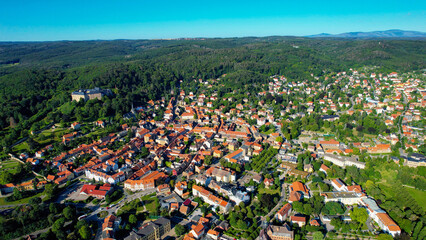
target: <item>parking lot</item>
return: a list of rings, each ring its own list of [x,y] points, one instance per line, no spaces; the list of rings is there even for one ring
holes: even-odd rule
[[[77,189],[70,192],[66,198],[66,200],[77,201],[82,201],[86,200],[89,196],[88,196],[84,194],[80,194],[81,188],[81,187]]]
[[[76,182],[67,187],[63,192],[61,192],[57,200],[57,202],[62,202],[70,197],[70,194],[77,192],[79,193],[79,191],[83,185],[84,184],[80,182]]]

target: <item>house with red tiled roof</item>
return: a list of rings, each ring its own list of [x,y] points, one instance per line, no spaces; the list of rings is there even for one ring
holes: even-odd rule
[[[229,211],[231,207],[231,203],[225,200],[220,197],[215,196],[214,194],[204,188],[197,185],[193,185],[192,190],[193,196],[202,198],[204,202],[205,202],[213,206],[214,209],[218,207],[221,211],[225,212],[225,213]]]
[[[76,130],[80,129],[81,126],[79,122],[74,122],[71,124],[71,128],[74,130]]]
[[[401,230],[399,226],[391,219],[387,213],[377,213],[376,215],[378,219],[378,221],[377,222],[381,229],[395,237],[396,235],[401,234]]]
[[[56,177],[54,181],[57,184],[62,184],[67,182],[68,181],[73,179],[74,178],[74,174],[71,172],[67,170],[60,172],[56,174]]]
[[[54,175],[50,175],[50,173],[47,177],[47,180],[50,181],[54,181],[55,177]]]
[[[319,227],[320,225],[321,227],[320,221],[317,219],[313,219],[310,221],[310,225]]]
[[[289,215],[291,213],[292,207],[290,203],[285,204],[277,213],[276,212],[275,218],[281,222],[285,221],[285,220]]]
[[[141,179],[137,180],[127,179],[124,183],[124,188],[129,190],[132,191],[137,191],[142,190],[151,189],[155,188],[156,182],[161,179],[165,179],[168,177],[165,173],[157,171],[154,171],[142,177]]]
[[[171,194],[169,193],[171,193],[170,186],[167,184],[164,184],[157,186],[157,193]]]
[[[179,181],[181,182],[177,182],[175,185],[175,189],[174,190],[177,194],[182,195],[187,188],[187,182],[185,181]]]
[[[30,164],[35,165],[39,164],[39,160],[35,158],[27,158],[26,161],[28,163],[32,163]]]
[[[236,163],[244,156],[243,149],[239,149],[235,151],[226,155],[225,157],[224,155],[224,159],[230,162],[235,163]]]
[[[331,181],[331,185],[338,191],[347,191],[348,189],[346,185],[341,179],[337,178]]]
[[[332,139],[328,141],[320,141],[320,145],[322,146],[324,150],[329,149],[338,149],[340,145],[340,142],[337,141],[333,139]]]
[[[354,185],[350,186],[347,186],[347,191],[350,192],[354,192],[362,194],[360,193],[362,193],[362,189],[360,185]]]
[[[114,233],[118,228],[121,222],[121,218],[117,218],[117,217],[113,215],[109,215],[104,219],[104,223],[102,225],[102,234],[101,238],[105,240],[108,239],[115,239],[114,234]]]
[[[210,229],[209,231],[208,229],[207,236],[214,240],[218,240],[220,236],[220,233],[219,232],[212,229]]]
[[[270,188],[269,187],[274,185],[274,179],[272,178],[265,178],[264,180],[264,184],[266,188]]]
[[[213,153],[213,157],[220,158],[223,156],[223,152],[220,150],[214,150]]]
[[[103,128],[105,127],[105,122],[103,120],[99,120],[95,122],[95,125]]]
[[[74,133],[71,133],[63,135],[62,140],[63,143],[66,144],[68,143],[78,135],[78,133],[76,132],[72,132]]]
[[[290,226],[286,223],[282,226],[278,226],[270,225],[265,229],[260,231],[259,239],[264,240],[264,239],[277,240],[293,240],[294,238],[294,231],[291,230]]]
[[[199,223],[200,224],[194,225],[192,227],[192,231],[191,229],[190,233],[195,239],[199,239],[200,238],[204,235],[207,230],[207,229],[203,224]]]
[[[290,203],[295,202],[297,202],[301,200],[302,198],[302,194],[300,192],[294,191],[292,192],[290,192],[288,200]]]
[[[221,182],[235,182],[236,180],[236,172],[230,169],[215,166],[208,168],[205,174],[207,175],[205,176],[210,176],[214,177],[216,181]]]
[[[298,193],[302,194],[303,198],[310,198],[310,195],[309,190],[302,182],[296,181],[291,184],[289,188],[290,193],[293,192],[300,192]]]
[[[82,194],[95,197],[99,199],[104,199],[106,195],[110,192],[112,188],[110,184],[107,183],[101,186],[87,184],[83,185],[82,189],[80,190],[80,194]]]
[[[301,227],[305,225],[307,220],[306,221],[306,217],[304,216],[295,216],[297,215],[293,216],[290,217],[291,223],[299,225],[299,227]]]
[[[322,164],[319,170],[322,172],[324,172],[327,176],[327,170],[331,169],[330,168],[323,164]]]
[[[392,152],[390,144],[378,144],[374,147],[371,147],[367,148],[367,152],[370,153],[390,153]]]

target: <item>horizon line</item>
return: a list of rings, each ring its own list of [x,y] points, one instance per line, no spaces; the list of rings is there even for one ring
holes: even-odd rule
[[[51,42],[63,42],[67,41],[72,42],[95,41],[136,41],[140,40],[151,41],[163,41],[186,40],[195,40],[218,39],[246,38],[257,38],[280,37],[289,37],[312,38],[320,38],[322,39],[327,38],[350,39],[357,39],[361,38],[370,39],[374,38],[379,39],[387,38],[385,39],[406,38],[426,38],[426,37],[416,36],[401,36],[367,37],[339,37],[335,35],[354,33],[369,33],[382,32],[393,31],[416,32],[426,34],[425,32],[414,30],[390,29],[386,30],[364,31],[356,31],[337,33],[321,33],[306,35],[278,35],[256,36],[240,36],[218,37],[187,37],[165,38],[126,38],[104,39],[82,39],[72,40],[68,39],[46,40],[12,40],[0,41],[0,43],[28,43]],[[320,37],[320,35],[331,35],[327,36]]]

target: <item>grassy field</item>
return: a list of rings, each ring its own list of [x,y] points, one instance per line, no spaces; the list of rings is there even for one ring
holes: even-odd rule
[[[272,128],[271,129],[265,132],[260,132],[263,134],[268,135],[275,132],[275,130],[276,129]]]
[[[71,113],[75,106],[74,105],[72,102],[68,102],[59,107],[60,111],[64,114],[71,114]]]
[[[40,143],[40,144],[44,144],[55,141],[56,142],[62,141],[61,140],[63,135],[64,135],[69,132],[70,132],[69,129],[65,128],[58,128],[54,129],[47,129],[43,131],[37,136],[36,141]]]
[[[21,152],[30,151],[30,149],[28,144],[25,140],[25,142],[23,142],[17,145],[12,148],[12,151],[17,152]]]
[[[148,200],[152,200],[156,196],[155,193],[153,193],[151,194],[142,196],[142,200],[144,201]]]
[[[8,171],[12,173],[13,175],[15,172],[16,168],[20,163],[16,161],[9,159],[10,160],[3,161],[0,163],[1,169],[0,167],[0,172],[3,171]]]
[[[155,212],[157,207],[157,202],[155,201],[156,197],[155,194],[152,194],[144,196],[143,195],[142,199],[146,207],[146,208],[151,214]]]
[[[423,209],[424,210],[426,210],[426,191],[424,191],[417,189],[405,187],[405,188],[417,202]]]
[[[28,203],[30,199],[37,197],[41,197],[42,196],[42,192],[39,193],[33,196],[16,201],[10,202],[6,201],[6,197],[4,197],[0,198],[0,206],[7,205],[11,205],[24,204]]]

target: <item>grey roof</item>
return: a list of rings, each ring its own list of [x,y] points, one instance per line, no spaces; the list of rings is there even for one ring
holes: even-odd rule
[[[382,210],[373,199],[369,198],[363,198],[362,201],[364,204],[365,205],[373,211],[375,212],[382,213],[386,212]]]
[[[196,222],[198,222],[200,220],[201,216],[199,215],[195,215],[191,220],[191,221]]]
[[[284,226],[270,226],[269,228],[271,232],[272,235],[274,236],[291,237],[292,239],[294,232],[290,230],[292,229],[286,224],[282,225]]]
[[[182,203],[184,202],[182,198],[180,196],[173,192],[173,193],[161,199],[160,200],[160,201],[168,203],[175,202]]]
[[[158,227],[158,226],[152,222],[150,222],[143,225],[143,226],[138,229],[137,234],[137,235],[142,236],[147,236],[151,234],[152,234],[152,232],[156,230],[154,229]]]
[[[133,231],[129,233],[131,234],[123,239],[125,240],[136,240],[140,239],[140,236],[136,233]]]
[[[218,226],[222,228],[223,229],[228,229],[230,227],[229,223],[225,220],[223,220]]]
[[[360,194],[353,192],[323,192],[327,197],[328,199],[332,199],[349,198],[359,198],[360,196]]]
[[[85,92],[81,91],[76,91],[72,92],[72,95],[85,95]]]
[[[339,118],[339,116],[337,115],[325,115],[321,116],[321,119],[325,120],[328,119]]]
[[[170,224],[170,220],[166,218],[162,217],[153,222],[156,224],[160,226],[165,225],[166,225]]]
[[[339,184],[343,186],[346,185],[346,184],[342,182],[338,177],[337,179],[335,179]]]
[[[417,153],[412,153],[410,158],[409,156],[409,160],[414,161],[412,160],[417,161],[425,161],[426,159],[426,157],[424,155]]]

